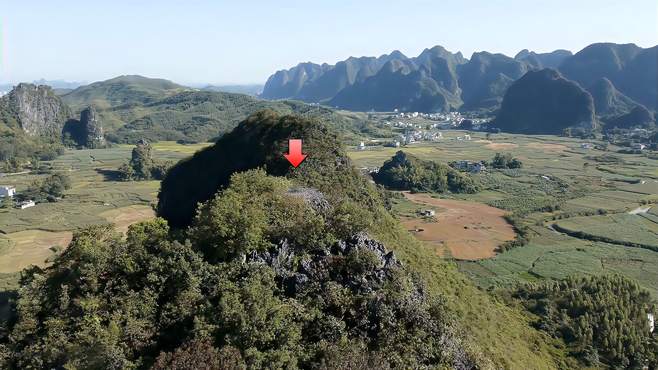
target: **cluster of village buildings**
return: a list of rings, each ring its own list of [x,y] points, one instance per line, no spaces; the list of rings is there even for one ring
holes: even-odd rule
[[[9,186],[0,186],[0,198],[4,200],[6,198],[12,198],[16,195],[16,191],[15,187]],[[15,208],[24,209],[32,207],[37,204],[32,200],[27,200],[25,201],[15,203]]]
[[[403,145],[407,145],[425,141],[434,142],[439,141],[443,139],[443,134],[437,131],[431,132],[433,131],[412,130],[400,135],[392,141],[383,145],[387,147],[399,147]],[[471,141],[471,134],[464,134],[463,136],[459,136],[453,139],[460,141]],[[362,140],[357,147],[358,150],[365,150],[368,148]]]
[[[474,126],[478,126],[487,122],[487,119],[477,118],[467,118],[462,116],[460,112],[434,113],[408,112],[409,113],[401,112],[396,112],[393,114],[388,116],[387,118],[389,122],[387,124],[397,127],[406,127],[403,125],[414,125],[400,121],[393,123],[392,122],[397,119],[423,119],[438,122],[431,125],[433,129],[442,127],[447,128],[459,126],[465,119],[471,120]]]
[[[397,112],[397,109],[394,114],[388,118],[422,118],[435,121],[450,121],[454,122],[458,124],[464,119],[459,112],[437,113],[405,112]]]

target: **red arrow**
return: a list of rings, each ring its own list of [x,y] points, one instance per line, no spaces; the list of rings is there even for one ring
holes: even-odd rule
[[[303,162],[308,155],[302,154],[302,139],[289,139],[289,150],[288,154],[284,154],[284,157],[290,162],[292,166],[296,168]]]

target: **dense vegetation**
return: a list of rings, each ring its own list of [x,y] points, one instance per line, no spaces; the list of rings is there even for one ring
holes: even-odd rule
[[[557,71],[550,69],[546,69],[538,71],[530,71],[521,78],[513,83],[506,92],[499,112],[491,125],[504,131],[534,134],[559,134],[566,128],[588,132],[596,129],[597,123],[594,104],[592,96],[575,82],[565,79]]]
[[[68,249],[47,269],[34,268],[23,275],[15,317],[0,340],[0,360],[3,368],[151,368],[198,368],[205,364],[211,368],[411,368],[436,367],[475,368],[475,363],[447,316],[442,300],[428,294],[422,282],[379,243],[359,231],[363,229],[361,209],[346,207],[315,190],[293,187],[292,181],[267,175],[261,169],[233,175],[229,186],[200,207],[191,227],[173,236],[162,218],[131,227],[126,240],[104,225],[79,231]]]
[[[42,202],[46,201],[50,202],[54,202],[63,196],[65,191],[71,188],[72,184],[69,176],[61,173],[55,173],[42,180],[38,180],[34,182],[24,191],[18,194],[18,200],[33,200],[37,202]]]
[[[397,190],[426,191],[438,192],[473,193],[479,191],[479,186],[475,180],[468,175],[455,170],[448,166],[431,161],[425,161],[399,150],[391,159],[387,160],[373,177],[376,182],[389,188]]]
[[[58,139],[44,138],[31,138],[19,131],[15,130],[2,130],[0,127],[0,172],[15,172],[27,167],[29,167],[41,160],[51,160],[64,153],[65,148]]]
[[[379,198],[375,191],[366,184],[366,180],[358,176],[340,143],[336,131],[318,120],[289,115],[281,115],[272,111],[262,111],[253,115],[238,125],[235,129],[218,140],[216,144],[197,153],[190,159],[179,163],[170,169],[163,181],[159,195],[158,214],[169,221],[171,225],[178,227],[189,225],[195,213],[196,205],[209,199],[219,190],[228,185],[231,174],[250,169],[263,167],[268,174],[293,178],[300,183],[318,189],[331,198],[340,199],[350,198],[360,202],[360,206],[370,210],[374,207],[373,200]],[[304,162],[296,169],[291,166],[282,155],[288,151],[288,142],[289,138],[301,138],[303,142],[303,151],[309,155]]]
[[[658,338],[650,332],[647,314],[657,315],[658,311],[648,292],[644,291],[635,283],[618,276],[603,276],[597,277],[570,278],[559,282],[551,282],[525,286],[515,291],[515,297],[519,298],[528,309],[538,316],[537,327],[565,341],[573,353],[587,366],[597,366],[606,365],[618,368],[641,368],[646,365],[655,368],[658,364]]]
[[[162,180],[171,165],[171,163],[156,160],[153,158],[152,147],[146,140],[141,140],[133,149],[130,161],[121,165],[118,170],[120,178],[125,181],[130,181],[134,180],[138,181],[143,180],[149,180],[153,179],[158,180]]]
[[[522,168],[523,164],[519,159],[514,157],[509,153],[496,153],[494,157],[490,163],[492,168],[499,169],[515,169]]]

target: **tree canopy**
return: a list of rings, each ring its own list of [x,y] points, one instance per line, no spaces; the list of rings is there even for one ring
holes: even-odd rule
[[[172,233],[162,218],[131,226],[125,240],[109,226],[94,226],[77,232],[69,248],[47,269],[34,268],[23,275],[15,316],[6,337],[0,336],[0,366],[4,368],[153,369],[222,368],[404,368],[443,367],[474,368],[475,363],[449,319],[440,297],[429,295],[423,283],[378,242],[358,230],[349,230],[345,236],[330,232],[337,221],[355,215],[318,193],[298,190],[285,178],[268,176],[260,169],[233,175],[228,187],[200,207],[191,227],[181,233]]]
[[[469,175],[461,173],[446,165],[436,163],[432,161],[425,161],[402,151],[398,151],[391,159],[387,160],[379,170],[373,177],[376,182],[389,188],[397,190],[426,191],[440,192],[473,193],[479,191],[479,185]]]

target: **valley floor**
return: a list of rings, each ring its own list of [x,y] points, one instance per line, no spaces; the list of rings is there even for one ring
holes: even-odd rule
[[[455,139],[464,131],[443,131],[444,139],[434,142],[417,143],[400,148],[370,147],[366,150],[351,150],[350,155],[358,167],[379,167],[399,149],[421,158],[443,163],[460,160],[491,160],[497,152],[507,152],[524,161],[522,170],[491,170],[474,176],[484,184],[485,190],[477,194],[467,195],[458,194],[412,195],[413,204],[408,199],[396,199],[394,210],[410,231],[421,227],[424,232],[413,232],[417,237],[436,246],[439,255],[455,259],[461,271],[483,287],[507,287],[518,283],[583,274],[620,274],[634,279],[658,298],[658,205],[653,205],[658,199],[658,160],[644,155],[617,153],[614,146],[605,151],[581,148],[583,140],[553,136],[538,136],[495,134],[488,138],[482,133],[473,134],[470,141]],[[436,224],[420,223],[415,211],[427,209],[427,198],[440,202],[450,199],[465,200],[495,207],[502,213],[518,216],[515,226],[527,229],[529,243],[500,254],[493,251],[508,238],[509,234],[494,233],[489,242],[478,242],[479,247],[474,251],[474,230],[464,229],[476,225],[472,221],[455,219],[453,211],[436,204]],[[447,219],[461,232],[451,242],[452,247],[445,248],[445,240],[429,235]]]
[[[132,146],[122,145],[107,149],[83,150],[71,150],[54,161],[42,163],[52,167],[52,172],[66,173],[72,179],[72,188],[67,191],[63,199],[54,203],[41,203],[31,208],[23,209],[0,209],[0,274],[16,273],[30,265],[45,266],[54,256],[68,245],[75,230],[90,225],[109,223],[115,224],[118,231],[125,232],[131,224],[154,217],[153,205],[157,201],[158,181],[127,182],[118,181],[116,177],[116,169],[123,163],[130,159]],[[155,156],[163,160],[177,161],[192,154],[208,144],[182,145],[171,142],[154,143]],[[0,184],[15,186],[19,193],[35,181],[48,175],[24,172],[12,176],[0,177]]]

